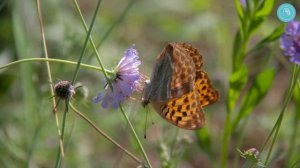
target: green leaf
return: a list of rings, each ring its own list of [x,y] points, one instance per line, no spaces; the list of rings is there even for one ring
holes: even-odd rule
[[[265,20],[262,18],[256,18],[250,23],[249,28],[249,34],[253,33],[263,22]]]
[[[235,36],[235,38],[233,48],[233,56],[232,54],[233,62],[234,70],[238,68],[238,66],[239,68],[241,63],[242,63],[239,58],[241,57],[239,56],[243,47],[242,44],[243,46],[241,31],[238,31]]]
[[[272,11],[274,4],[274,0],[264,0],[262,6],[255,15],[256,18],[263,18],[269,15]]]
[[[248,78],[248,71],[246,66],[244,64],[243,66],[231,75],[230,79],[229,80],[230,86],[228,95],[227,99],[228,103],[227,102],[228,107],[227,107],[230,112],[233,108],[239,96],[241,91],[244,87],[247,82]]]
[[[240,2],[240,0],[235,0],[236,9],[238,13],[238,15],[240,19],[241,23],[244,19],[244,11],[242,6]]]
[[[280,38],[284,31],[284,26],[283,24],[278,27],[271,33],[255,45],[248,53],[251,53],[260,49],[267,45],[267,44],[276,40],[279,38]]]
[[[252,85],[249,90],[244,97],[242,101],[241,109],[238,115],[234,121],[233,124],[233,128],[235,128],[241,119],[247,116],[252,112],[254,108],[262,99],[266,94],[272,85],[275,75],[275,70],[272,68],[267,68],[260,72],[256,77]]]

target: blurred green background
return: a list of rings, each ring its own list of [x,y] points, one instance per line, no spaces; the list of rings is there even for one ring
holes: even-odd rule
[[[123,53],[131,44],[135,44],[142,62],[140,70],[143,74],[150,76],[156,57],[168,42],[187,42],[193,44],[204,56],[204,69],[208,74],[213,84],[219,91],[221,96],[220,101],[206,108],[206,126],[201,132],[206,132],[204,137],[199,132],[180,130],[177,139],[174,149],[178,152],[178,157],[172,158],[170,162],[179,162],[178,167],[190,168],[195,167],[209,168],[214,166],[218,167],[220,161],[223,127],[226,111],[225,102],[228,85],[228,79],[231,72],[231,55],[234,36],[239,26],[239,22],[236,11],[234,1],[212,0],[207,1],[199,0],[157,0],[113,1],[103,0],[92,33],[95,43],[102,42],[99,52],[106,68],[111,69],[117,64]],[[0,70],[0,167],[54,167],[58,145],[58,138],[49,87],[45,62],[30,62]],[[16,60],[35,57],[44,57],[36,1],[30,0],[0,0],[0,66]],[[252,114],[246,128],[241,150],[252,148],[259,148],[267,137],[280,111],[290,75],[290,66],[280,52],[278,40],[247,58],[246,63],[250,70],[250,74],[255,74],[260,67],[268,66],[276,68],[276,78],[270,91]],[[124,154],[116,147],[100,135],[88,124],[70,111],[68,115],[65,138],[67,145],[65,161],[65,167],[134,167],[139,166],[133,160]],[[52,1],[41,1],[49,57],[68,60],[77,61],[82,49],[86,35],[72,1],[50,0]],[[91,119],[101,128],[121,144],[141,158],[143,158],[122,115],[120,110],[104,109],[98,104],[93,104],[92,99],[98,92],[103,91],[105,81],[101,72],[84,69],[80,69],[77,81],[85,86],[77,91],[85,93],[75,95],[74,105]],[[168,155],[166,151],[170,150],[177,128],[163,120],[152,108],[144,108],[140,105],[141,95],[137,93],[124,104],[125,110],[128,114],[145,148],[153,167],[162,167],[162,163],[168,160]],[[284,153],[289,145],[285,138],[291,136],[291,132],[294,114],[294,107],[293,103],[286,114],[275,151],[279,158],[272,166],[280,168],[280,161],[285,160]],[[274,10],[271,15],[255,33],[249,44],[249,48],[281,24]],[[51,63],[52,75],[55,83],[61,80],[71,80],[75,69],[74,65]],[[78,2],[88,24],[90,23],[97,1],[93,0],[79,0]],[[90,44],[82,61],[97,66]],[[237,154],[235,133],[230,144],[229,165],[233,165],[233,156]],[[146,110],[150,110],[150,120],[147,125],[147,138],[143,140]],[[63,102],[58,108],[60,120],[64,109]],[[115,24],[109,35],[105,39],[105,33]],[[285,1],[276,1],[275,9]],[[267,55],[271,55],[268,65],[265,64]],[[241,159],[238,164],[242,165],[245,160]],[[122,11],[129,9],[125,15]],[[299,3],[295,8],[299,9]],[[295,139],[299,140],[299,134]],[[296,149],[300,149],[299,143]],[[149,124],[153,121],[154,125]]]

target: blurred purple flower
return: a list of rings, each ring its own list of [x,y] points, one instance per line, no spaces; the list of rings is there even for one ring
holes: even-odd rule
[[[285,29],[285,31],[281,37],[280,41],[281,43],[280,48],[282,49],[285,56],[289,57],[290,62],[300,65],[300,22],[298,21],[290,21]]]
[[[240,0],[241,5],[244,7],[246,7],[246,0]]]
[[[120,102],[124,100],[133,93],[136,89],[138,81],[140,77],[138,66],[142,63],[139,59],[137,50],[133,47],[135,46],[133,44],[130,48],[125,51],[123,57],[115,69],[115,74],[111,81],[112,87],[112,91],[108,84],[107,83],[105,89],[106,91],[105,95],[101,93],[98,94],[93,100],[94,103],[98,103],[98,102],[102,101],[102,107],[107,108],[110,104],[113,108],[117,108]]]

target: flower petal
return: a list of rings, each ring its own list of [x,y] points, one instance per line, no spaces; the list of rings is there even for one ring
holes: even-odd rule
[[[300,22],[296,21],[291,21],[289,23],[285,29],[285,31],[281,37],[280,40],[280,48],[282,49],[285,56],[290,57],[289,60],[289,61],[294,63],[299,64],[300,60]]]
[[[123,56],[118,65],[116,68],[117,72],[116,73],[116,78],[112,80],[112,91],[109,86],[105,88],[106,91],[105,96],[99,93],[98,96],[94,98],[94,103],[102,101],[102,108],[106,108],[110,106],[114,108],[118,107],[120,102],[125,100],[128,97],[135,91],[137,82],[138,81],[140,77],[139,68],[138,68],[141,63],[140,59],[139,61],[138,53],[134,47],[134,45],[133,44],[130,48],[125,51]]]
[[[99,92],[97,96],[93,98],[93,103],[97,103],[103,100],[103,95],[100,91],[100,94]]]

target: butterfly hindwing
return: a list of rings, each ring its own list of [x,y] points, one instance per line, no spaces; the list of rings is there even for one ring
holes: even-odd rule
[[[199,96],[198,92],[190,92],[190,93],[183,95],[181,98],[177,99],[171,99],[166,103],[161,105],[160,108],[160,113],[166,120],[175,125],[182,128],[187,129],[198,129],[204,126],[205,122],[204,112],[199,101]]]
[[[201,75],[199,77],[196,81],[195,84],[195,88],[199,94],[200,102],[200,103],[202,107],[206,106],[215,102],[219,99],[219,95],[218,91],[213,88],[211,84],[207,74],[203,71],[201,71]]]

